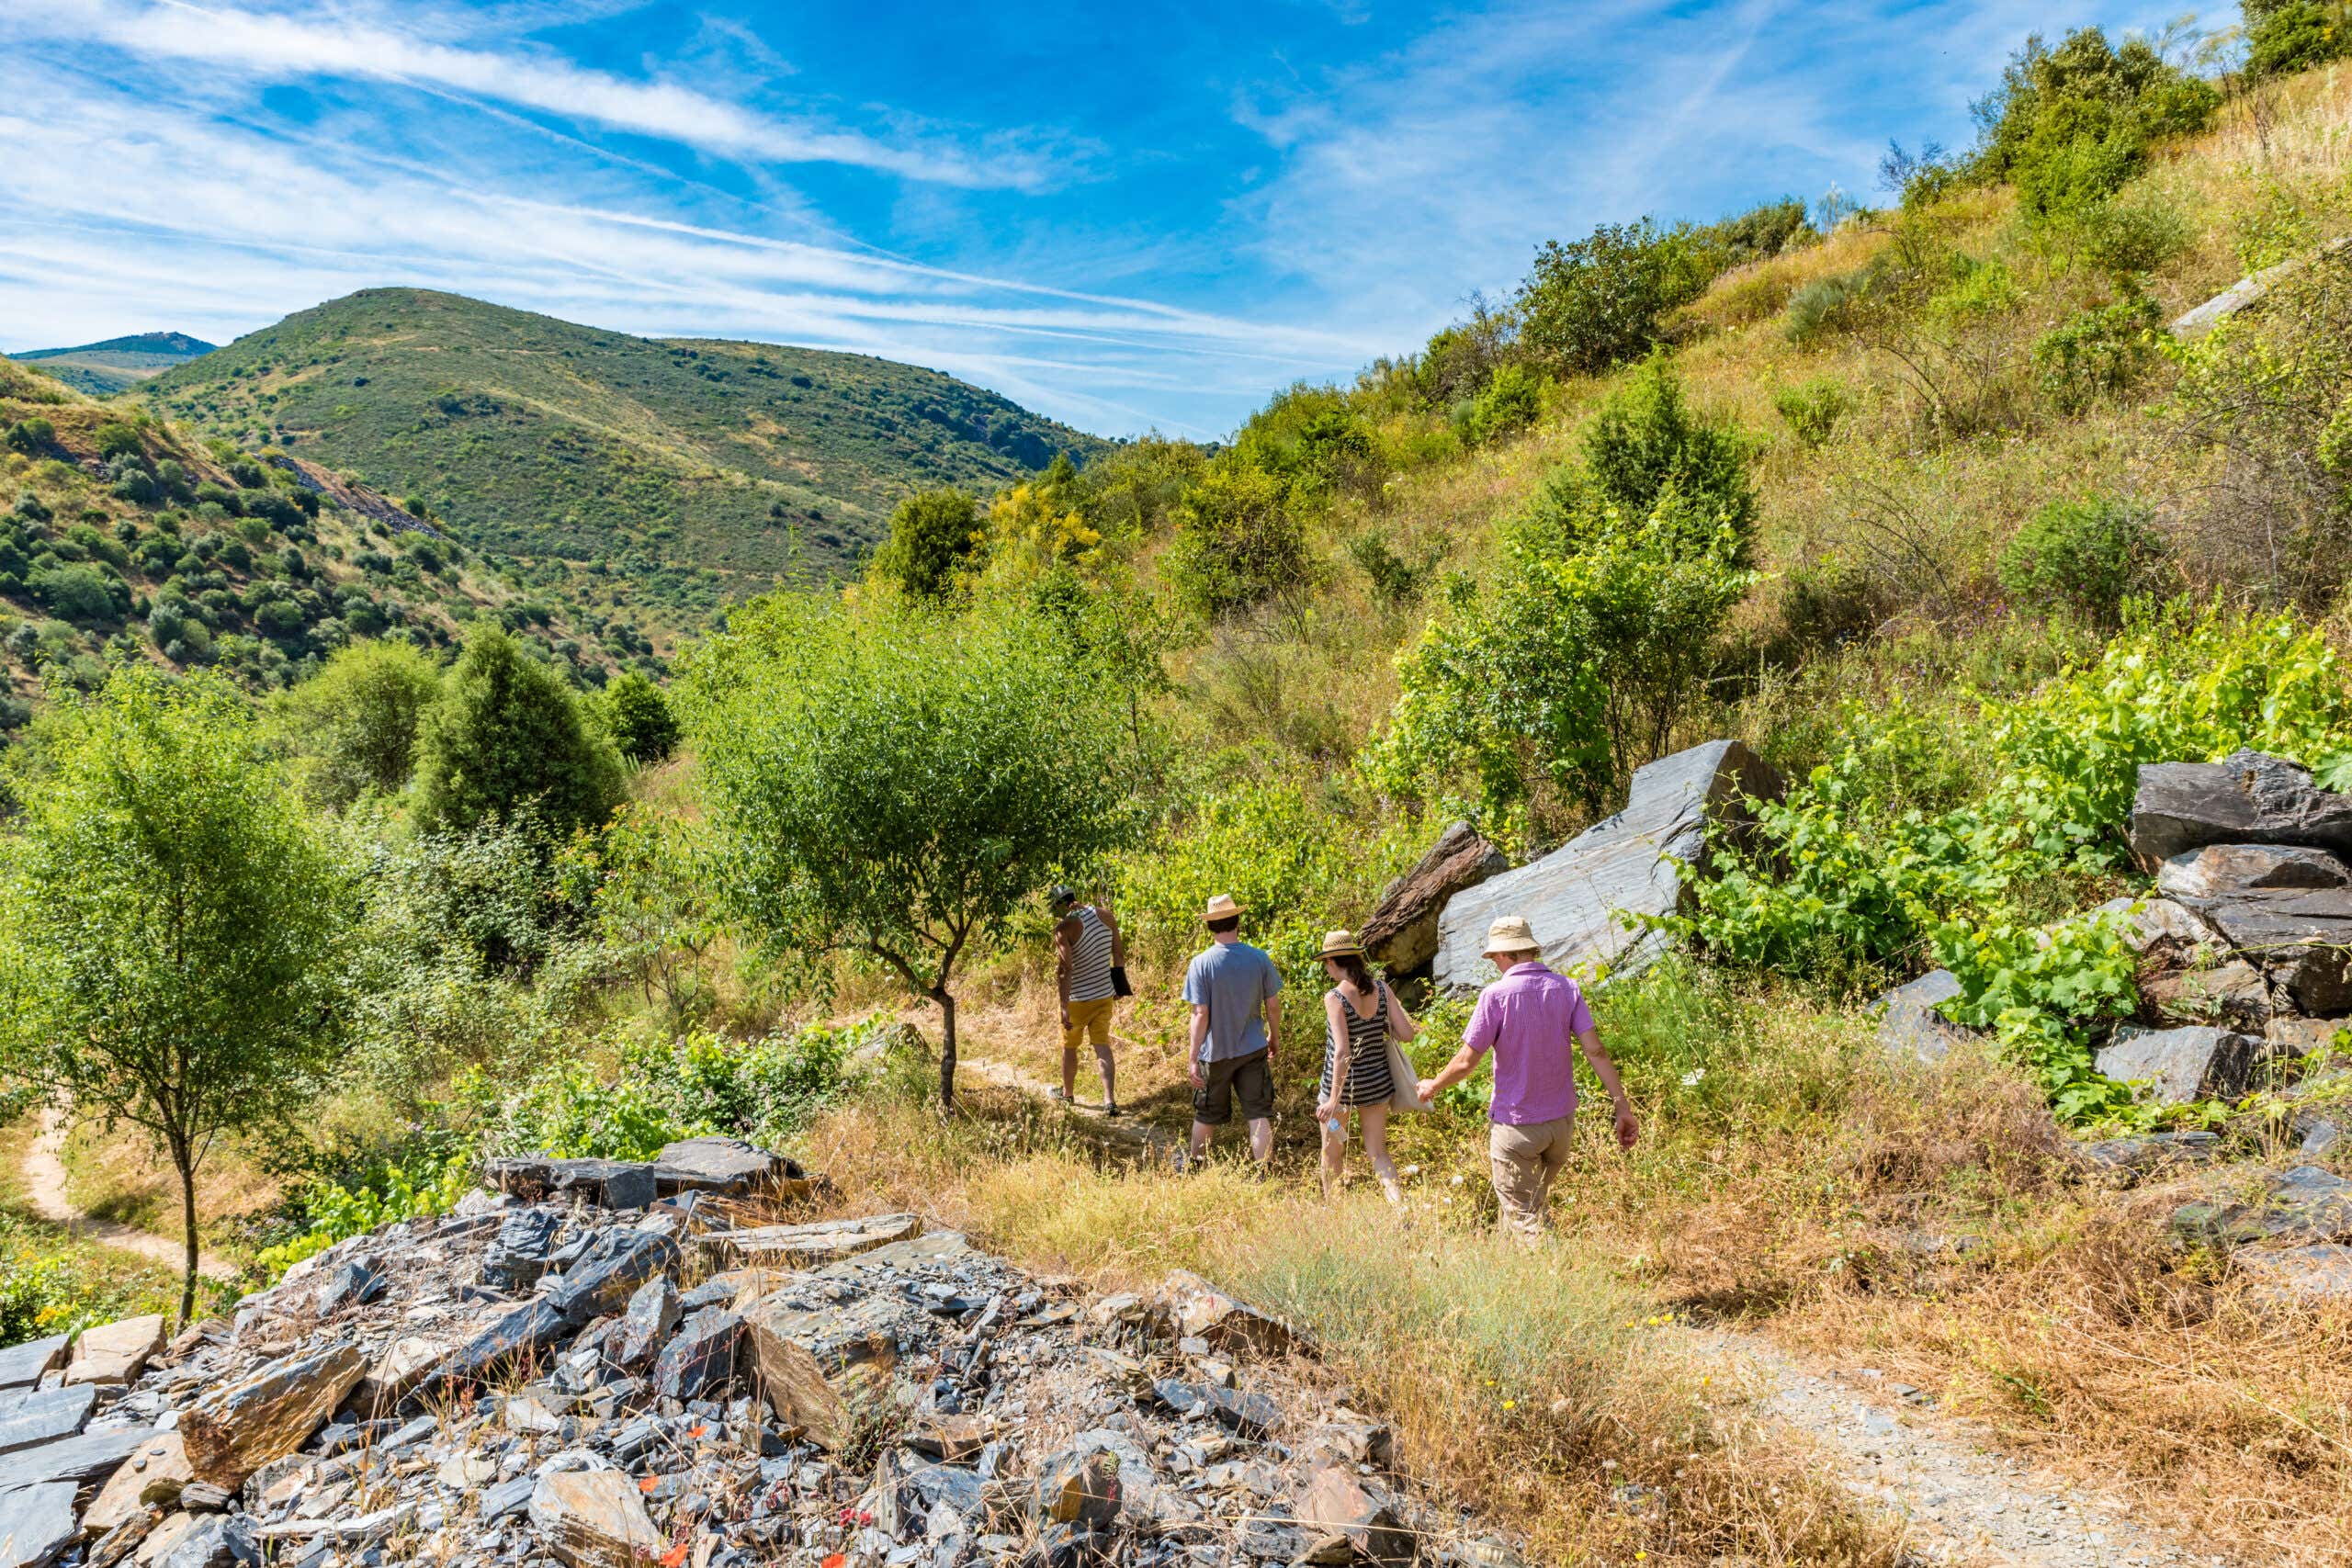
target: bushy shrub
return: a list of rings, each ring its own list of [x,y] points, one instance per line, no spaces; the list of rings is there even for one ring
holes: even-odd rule
[[[144,445],[139,431],[128,423],[118,422],[109,422],[98,425],[93,436],[96,452],[102,460],[125,457],[144,457]]]
[[[1773,404],[1796,440],[1806,447],[1817,449],[1826,445],[1839,421],[1850,406],[1850,399],[1842,383],[1832,378],[1823,377],[1777,389]]]
[[[2003,552],[1999,565],[2000,581],[2009,592],[2035,604],[2063,608],[2103,627],[2120,626],[2125,600],[2155,585],[2165,556],[2162,541],[2154,530],[2151,512],[2143,504],[2113,498],[2052,502],[2035,513]]]
[[[612,679],[592,703],[594,717],[624,758],[639,765],[663,761],[674,751],[682,731],[660,687],[638,671],[624,671]]]
[[[67,620],[81,623],[101,622],[118,618],[129,610],[130,596],[128,586],[119,577],[90,564],[68,564],[47,569],[37,569],[27,576],[27,587],[36,600],[52,613]]]
[[[1538,362],[1563,373],[1596,373],[1646,354],[1657,342],[1665,313],[1697,298],[1720,268],[1720,253],[1687,224],[1666,230],[1646,217],[1632,224],[1600,224],[1588,238],[1567,243],[1545,241],[1516,299],[1522,345]]]
[[[559,835],[600,825],[622,798],[622,767],[611,743],[587,723],[571,689],[556,672],[524,653],[520,645],[495,626],[478,625],[419,728],[416,782],[419,819],[428,826],[461,829],[532,809]]]
[[[2031,353],[2038,384],[2057,408],[2069,415],[2080,413],[2098,401],[2126,392],[2154,360],[2156,352],[2154,335],[2162,317],[2154,300],[2139,295],[2107,306],[2082,310],[2037,341]]]
[[[2157,198],[2131,194],[2095,204],[2076,220],[2075,242],[2081,258],[2126,289],[2137,289],[2142,280],[2189,248],[2193,236],[2188,219],[2177,207]]]
[[[1821,278],[1800,288],[1789,299],[1782,331],[1792,343],[1811,344],[1832,332],[1849,329],[1858,320],[1870,297],[1870,276],[1864,270]]]
[[[988,540],[975,498],[959,491],[949,489],[919,492],[901,501],[892,514],[889,536],[868,562],[868,580],[889,584],[910,598],[937,604],[962,591],[978,569]]]
[[[51,421],[44,417],[33,416],[17,421],[9,426],[6,434],[6,444],[15,451],[28,455],[37,455],[53,448],[55,442],[55,427]]]
[[[1631,517],[1649,514],[1671,491],[1705,521],[1705,533],[1720,522],[1733,532],[1736,564],[1744,565],[1758,503],[1747,472],[1756,452],[1754,441],[1732,421],[1711,417],[1690,408],[1670,364],[1661,356],[1645,365],[1605,400],[1582,443],[1584,472],[1591,490],[1590,502]],[[1555,477],[1536,508],[1557,510],[1564,497],[1576,493]],[[1544,518],[1544,525],[1572,540],[1577,530],[1571,519]]]
[[[2338,0],[2243,0],[2247,73],[2258,76],[2283,74],[2307,69],[2352,53],[2352,19]]]
[[[1511,435],[1533,424],[1542,413],[1544,379],[1520,365],[1507,363],[1498,369],[1485,389],[1467,401],[1454,423],[1465,440],[1481,446]]]
[[[2054,50],[2034,37],[2011,59],[1999,87],[1974,108],[1983,133],[1973,164],[1979,176],[2010,180],[2018,189],[2020,211],[2032,222],[2064,221],[2083,213],[2120,190],[2144,165],[2150,143],[2158,138],[2192,132],[2207,124],[2222,101],[2217,88],[2170,65],[2143,39],[2131,39],[2116,49],[2098,28],[2086,28],[2071,34]]]
[[[361,642],[333,654],[317,674],[285,691],[272,704],[281,741],[298,761],[297,772],[308,795],[339,810],[371,791],[388,795],[405,788],[413,768],[417,732],[424,715],[441,694],[441,673],[429,658],[407,642]],[[165,639],[151,615],[151,635]]]
[[[1238,454],[1213,464],[1183,494],[1176,508],[1177,537],[1165,560],[1166,574],[1180,601],[1197,614],[1215,620],[1243,611],[1305,585],[1311,575],[1304,525],[1293,508],[1291,488],[1280,476],[1238,459]]]

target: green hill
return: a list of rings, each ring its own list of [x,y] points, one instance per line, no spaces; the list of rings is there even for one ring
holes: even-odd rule
[[[39,364],[45,372],[75,389],[101,397],[119,393],[162,372],[214,351],[217,345],[179,332],[157,332],[122,336],[77,346],[25,351],[7,357]]]
[[[426,504],[469,544],[529,560],[599,561],[635,578],[715,571],[720,598],[764,588],[775,578],[838,575],[884,535],[891,507],[910,490],[948,485],[991,490],[1043,467],[1064,449],[1082,462],[1105,444],[941,373],[863,355],[721,340],[648,340],[431,290],[379,288],[320,305],[155,378],[148,389],[158,409],[216,434],[274,446]]]

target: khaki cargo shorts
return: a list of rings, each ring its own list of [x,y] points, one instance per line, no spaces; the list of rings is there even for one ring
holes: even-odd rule
[[[1207,1126],[1221,1126],[1232,1120],[1233,1100],[1238,1096],[1244,1119],[1250,1121],[1270,1120],[1273,1114],[1274,1087],[1267,1053],[1262,1050],[1246,1057],[1210,1061],[1204,1065],[1204,1086],[1193,1091],[1194,1122]]]

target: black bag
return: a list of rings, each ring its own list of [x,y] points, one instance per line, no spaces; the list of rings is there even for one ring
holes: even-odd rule
[[[1110,971],[1114,998],[1130,998],[1135,994],[1124,965],[1114,965]]]

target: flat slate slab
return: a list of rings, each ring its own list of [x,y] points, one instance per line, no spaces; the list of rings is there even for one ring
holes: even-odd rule
[[[2352,1300],[2352,1245],[2317,1244],[2267,1251],[2251,1250],[2237,1254],[2235,1261],[2258,1281],[2264,1294],[2300,1303]]]
[[[2244,894],[2204,905],[2199,911],[2230,943],[2263,968],[2273,983],[2285,989],[2301,1011],[2311,1016],[2335,1016],[2352,1008],[2352,888],[2335,887]]]
[[[0,1455],[76,1435],[84,1429],[95,1408],[96,1390],[87,1384],[32,1392],[0,1416]]]
[[[79,1485],[103,1481],[144,1442],[154,1435],[152,1427],[133,1427],[85,1432],[0,1457],[0,1491],[10,1491],[57,1482],[71,1482]]]
[[[28,1387],[37,1383],[44,1373],[62,1364],[71,1336],[61,1334],[0,1348],[0,1390]]]
[[[801,1269],[813,1268],[918,1236],[923,1227],[919,1216],[910,1213],[896,1213],[851,1219],[712,1233],[703,1237],[703,1245],[738,1265],[768,1265]]]
[[[73,1483],[58,1482],[40,1484],[0,1495],[0,1568],[41,1568],[56,1560],[79,1535],[74,1506],[77,1487]]]
[[[2212,844],[2169,858],[2157,868],[2154,884],[2161,894],[2185,901],[2215,899],[2244,892],[2310,889],[2352,886],[2352,865],[2327,851],[2299,845],[2271,844]]]
[[[1668,948],[1666,937],[1641,925],[1639,917],[1669,915],[1680,907],[1684,889],[1676,864],[1699,861],[1710,823],[1744,819],[1743,797],[1778,798],[1783,786],[1776,773],[1737,740],[1717,740],[1650,762],[1634,773],[1626,807],[1538,861],[1491,878],[1450,898],[1441,917],[1433,976],[1437,986],[1450,989],[1473,988],[1495,977],[1483,954],[1489,924],[1499,916],[1526,917],[1549,964],[1621,974],[1636,974]]]
[[[2264,1190],[2248,1201],[2199,1201],[2184,1204],[2175,1212],[2170,1224],[2177,1235],[2209,1243],[2242,1247],[2275,1242],[2298,1247],[2352,1240],[2352,1182],[2316,1166],[2301,1166],[2283,1173],[2263,1173]]]

